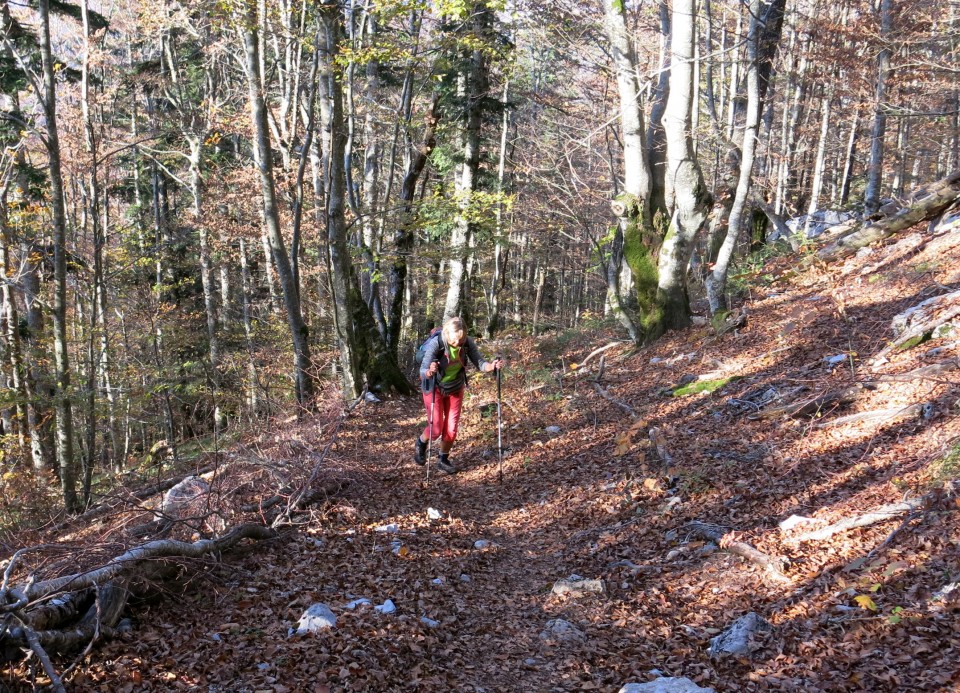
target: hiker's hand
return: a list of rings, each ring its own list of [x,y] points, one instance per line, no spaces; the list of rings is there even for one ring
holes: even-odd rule
[[[496,370],[502,369],[504,364],[503,359],[499,357],[497,357],[490,363],[490,367],[488,371],[489,372]]]
[[[437,373],[438,369],[438,362],[434,361],[435,362],[431,362],[426,372],[426,377],[431,378]]]

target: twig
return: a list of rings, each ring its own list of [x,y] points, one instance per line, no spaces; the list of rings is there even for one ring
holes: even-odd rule
[[[594,383],[594,387],[599,394],[605,399],[618,407],[627,413],[632,417],[636,416],[635,411],[627,404],[614,398],[598,383]]]
[[[34,652],[40,661],[44,670],[51,681],[51,685],[54,691],[58,693],[67,693],[61,678],[58,674],[45,650],[41,644],[36,632],[24,624],[23,631],[30,649]]]
[[[915,519],[922,515],[918,512],[911,513],[893,532],[892,531],[884,541],[869,552],[868,553],[865,558],[867,560],[871,559],[890,544],[902,530],[903,530]]]

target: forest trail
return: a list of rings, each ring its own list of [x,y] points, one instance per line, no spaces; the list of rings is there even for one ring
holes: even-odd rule
[[[133,630],[99,646],[71,678],[71,691],[535,691],[618,690],[626,683],[680,675],[717,690],[878,691],[949,690],[960,681],[960,630],[951,605],[936,597],[960,576],[960,524],[955,513],[958,448],[958,341],[949,335],[874,360],[889,344],[891,318],[913,304],[960,289],[960,236],[955,231],[921,245],[909,237],[834,268],[796,272],[784,257],[757,268],[745,307],[746,325],[717,337],[708,326],[676,332],[644,350],[618,343],[584,366],[586,355],[614,341],[617,333],[601,329],[505,339],[480,350],[502,350],[509,364],[503,381],[504,479],[498,482],[494,378],[473,374],[453,461],[463,470],[456,476],[426,475],[412,460],[414,438],[425,419],[418,398],[388,398],[356,407],[335,430],[310,420],[277,425],[242,444],[279,469],[300,454],[323,455],[322,474],[351,481],[345,491],[301,516],[275,540],[249,544],[204,564],[182,592],[132,609]],[[710,657],[710,640],[749,611],[771,623],[746,656]],[[908,514],[815,540],[800,533],[906,499],[921,499]],[[321,601],[338,617],[334,629],[289,637],[304,609]],[[573,574],[605,583],[603,594],[555,595],[550,587]],[[565,643],[540,637],[554,618],[570,623],[579,639]],[[779,563],[779,576],[737,551],[744,546]],[[794,531],[779,524],[793,515],[814,518]],[[722,540],[708,538],[695,522],[721,526]],[[389,599],[397,608],[391,615],[374,610]],[[350,609],[347,604],[363,597],[373,604]]]

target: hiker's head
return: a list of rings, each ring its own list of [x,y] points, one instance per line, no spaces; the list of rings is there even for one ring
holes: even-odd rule
[[[457,347],[461,346],[466,340],[466,330],[464,322],[461,317],[451,317],[444,323],[442,333],[444,341],[447,345]]]

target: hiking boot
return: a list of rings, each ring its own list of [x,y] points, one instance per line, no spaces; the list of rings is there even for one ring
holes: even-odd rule
[[[456,474],[458,470],[448,459],[442,457],[437,461],[436,467],[438,470],[450,475]]]
[[[416,438],[414,458],[415,463],[422,466],[426,463],[426,451],[428,443],[421,440],[419,436]]]

